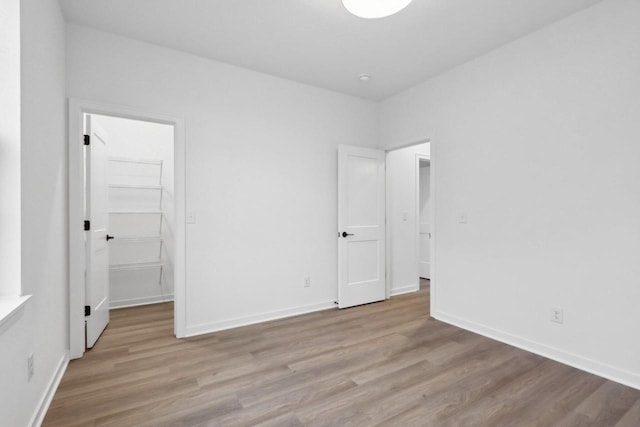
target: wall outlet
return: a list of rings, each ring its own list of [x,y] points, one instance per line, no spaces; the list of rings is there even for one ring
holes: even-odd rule
[[[29,382],[32,378],[34,374],[34,354],[32,353],[28,356],[27,360],[28,376],[28,380]]]
[[[466,224],[468,220],[467,215],[465,212],[460,212],[458,215],[458,222],[461,224]]]
[[[558,307],[555,307],[551,308],[551,321],[557,323],[562,324],[563,322],[563,309]]]
[[[304,278],[304,287],[307,288],[311,286],[311,277],[308,276]]]
[[[188,211],[186,214],[186,223],[189,224],[195,224],[196,222],[196,215],[195,211]]]

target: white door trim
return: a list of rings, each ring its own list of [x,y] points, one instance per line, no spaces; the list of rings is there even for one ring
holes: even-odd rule
[[[388,220],[386,223],[386,298],[389,299],[391,295],[392,260],[391,241],[392,223]],[[433,286],[434,280],[433,265],[435,257],[433,252],[434,246],[433,230],[435,230],[434,213],[434,199],[433,168],[431,168],[430,186],[431,190],[432,230],[431,248],[432,272],[431,271],[432,278],[430,282],[431,296],[431,308],[434,309],[433,300]],[[386,156],[390,152],[426,143],[430,143],[430,156],[426,156],[432,163],[433,155],[433,144],[430,137],[424,139],[396,146],[385,150],[385,164],[386,162]],[[389,180],[387,178],[386,183],[386,219],[391,218],[390,203],[392,198],[388,185]],[[416,242],[415,247],[416,259],[419,259],[419,225],[418,216],[416,216],[416,222],[417,226],[416,235]],[[416,158],[416,175],[419,174],[419,159]],[[417,199],[419,202],[419,193],[416,193]],[[418,279],[418,291],[419,289],[419,276]],[[415,188],[419,188],[417,184]]]
[[[435,244],[437,236],[436,217],[436,184],[435,186],[436,178],[435,169],[438,161],[435,161],[437,144],[431,142],[430,147],[430,167],[429,165],[430,173],[429,179],[430,191],[430,220],[431,227],[430,250],[430,309],[431,317],[437,312],[436,305],[437,294],[436,289],[437,280],[436,279],[436,246]]]
[[[85,100],[69,98],[68,130],[69,151],[68,155],[69,225],[69,346],[71,359],[82,357],[85,347],[84,337],[85,269],[86,265],[83,224],[84,219],[83,150],[83,114],[98,114],[174,125],[175,201],[175,211],[174,308],[174,332],[177,338],[184,337],[186,332],[186,253],[185,212],[186,208],[185,143],[185,122],[183,118],[170,116],[137,110],[126,107]]]

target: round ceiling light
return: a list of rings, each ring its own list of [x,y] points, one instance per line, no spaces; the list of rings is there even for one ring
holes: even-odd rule
[[[413,0],[342,0],[344,7],[351,13],[359,17],[370,19],[386,17],[394,14],[405,8]]]

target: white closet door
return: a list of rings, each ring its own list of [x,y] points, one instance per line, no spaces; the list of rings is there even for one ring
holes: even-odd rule
[[[86,348],[92,348],[109,322],[109,256],[107,236],[108,224],[107,144],[107,134],[97,122],[95,117],[87,116],[87,133],[90,138],[90,143],[87,147],[86,154],[86,203],[87,217],[90,222],[90,229],[87,233],[86,244],[87,254],[86,293],[86,305],[90,307],[90,313],[86,318]]]

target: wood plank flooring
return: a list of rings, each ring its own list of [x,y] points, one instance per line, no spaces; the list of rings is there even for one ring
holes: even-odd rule
[[[426,280],[420,292],[345,310],[329,310],[183,340],[173,338],[172,304],[163,304],[113,311],[110,324],[97,344],[84,358],[71,362],[47,414],[44,426],[473,426],[593,426],[640,427],[640,391],[626,387],[429,318],[428,287]]]

